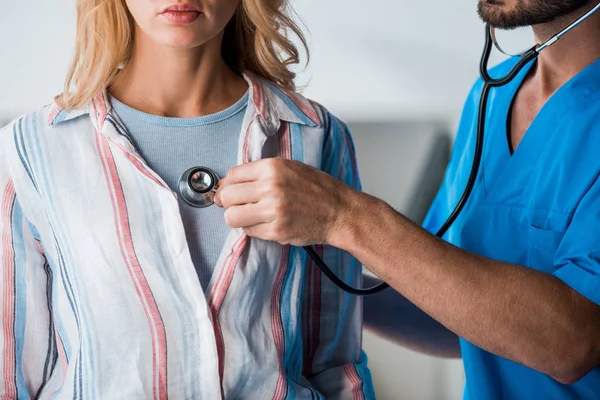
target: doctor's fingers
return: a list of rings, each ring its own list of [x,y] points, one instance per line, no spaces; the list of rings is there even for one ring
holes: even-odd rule
[[[261,202],[274,206],[290,198],[295,189],[294,185],[284,179],[279,179],[276,177],[271,177],[252,182],[249,182],[225,185],[220,187],[215,196],[215,203],[219,206],[227,208],[236,205],[240,205]]]
[[[225,187],[232,184],[250,182],[275,176],[283,172],[293,161],[286,160],[281,158],[268,158],[255,161],[234,167],[229,170],[226,176],[222,181],[222,186]]]
[[[246,183],[232,184],[219,189],[215,197],[215,203],[219,206],[227,208],[238,205],[257,203],[265,193],[264,186],[256,182],[248,182]]]
[[[243,228],[244,233],[253,238],[269,241],[278,242],[282,244],[289,244],[284,241],[280,241],[281,237],[276,234],[274,227],[274,223],[265,223],[256,225]]]
[[[272,222],[259,224],[242,228],[245,233],[251,237],[268,241],[277,242],[283,245],[303,246],[323,243],[323,239],[321,235],[321,230],[318,221],[312,228],[305,226],[299,230],[297,225],[281,223],[278,219]]]
[[[228,226],[232,228],[243,228],[256,225],[268,223],[272,222],[274,219],[274,215],[273,211],[256,202],[252,204],[238,205],[228,208],[225,212],[225,221]]]

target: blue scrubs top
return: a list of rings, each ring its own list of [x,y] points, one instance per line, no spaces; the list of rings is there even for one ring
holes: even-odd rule
[[[472,252],[498,260],[531,268],[555,276],[596,304],[600,302],[600,61],[596,61],[559,89],[543,107],[512,155],[506,130],[510,107],[517,91],[533,63],[528,66],[512,84],[491,91],[488,107],[484,151],[480,172],[472,196],[460,217],[444,238],[455,245]],[[475,400],[512,399],[600,399],[600,367],[573,385],[563,385],[543,374],[487,352],[462,339],[461,346],[466,374],[465,399]],[[475,84],[466,103],[456,139],[453,155],[442,186],[424,223],[425,228],[433,233],[440,227],[455,206],[466,184],[472,164],[476,132],[478,106],[482,85],[481,81]],[[492,76],[503,76],[517,62],[512,58],[494,69]]]

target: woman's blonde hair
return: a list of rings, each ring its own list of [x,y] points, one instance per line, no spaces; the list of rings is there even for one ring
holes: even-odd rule
[[[124,0],[77,0],[77,22],[75,54],[66,80],[63,94],[59,95],[56,100],[59,105],[67,109],[72,109],[81,107],[91,100],[97,93],[111,85],[121,66],[130,61],[133,51],[135,24]],[[226,63],[237,72],[249,71],[285,89],[294,90],[295,73],[289,67],[298,63],[300,56],[298,48],[289,37],[290,33],[297,37],[308,55],[306,40],[301,30],[287,13],[288,0],[240,0],[234,16],[226,27],[222,47],[222,55]]]

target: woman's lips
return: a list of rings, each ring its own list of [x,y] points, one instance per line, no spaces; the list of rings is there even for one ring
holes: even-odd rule
[[[201,14],[200,12],[196,11],[168,11],[161,14],[165,19],[171,23],[180,25],[189,24],[193,23]]]
[[[173,24],[181,25],[193,23],[202,13],[200,9],[194,5],[190,4],[179,3],[165,8],[160,14],[169,22]]]

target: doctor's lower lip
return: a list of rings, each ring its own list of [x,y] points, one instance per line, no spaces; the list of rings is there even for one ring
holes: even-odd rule
[[[201,12],[195,11],[166,11],[159,15],[164,17],[167,21],[173,24],[182,25],[190,24],[194,22],[201,14]]]

